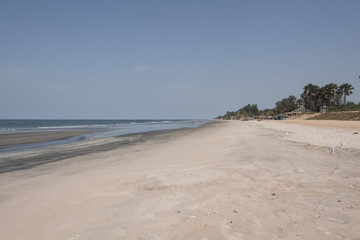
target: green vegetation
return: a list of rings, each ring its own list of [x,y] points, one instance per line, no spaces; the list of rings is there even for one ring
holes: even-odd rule
[[[352,94],[353,92],[351,91],[355,88],[352,87],[352,85],[345,83],[341,85],[340,88],[339,88],[342,93],[343,93],[344,97],[344,109],[346,109],[346,96],[348,96]]]
[[[256,104],[249,104],[236,111],[228,111],[225,115],[217,117],[217,119],[223,119],[227,120],[236,119],[245,119],[261,117],[268,117],[276,119],[285,114],[293,111],[301,106],[313,112],[319,112],[322,105],[326,105],[328,107],[328,111],[333,112],[337,112],[346,110],[351,111],[360,111],[360,103],[356,104],[352,102],[346,102],[346,96],[353,94],[354,87],[351,84],[345,83],[339,86],[334,83],[329,83],[322,87],[309,83],[304,87],[299,99],[291,95],[288,97],[276,102],[274,108],[270,109],[259,110]]]
[[[360,112],[356,111],[341,111],[339,112],[330,112],[323,114],[317,114],[314,116],[307,118],[309,120],[340,120],[344,121],[345,120],[360,121]]]
[[[246,118],[251,118],[251,117],[259,115],[259,111],[257,105],[255,104],[251,105],[249,104],[241,108],[237,111],[233,112],[227,112],[224,116],[220,116],[217,118],[228,120]]]
[[[275,108],[277,113],[279,114],[293,111],[294,110],[297,108],[298,108],[297,99],[295,96],[290,95],[288,98],[285,98],[280,101],[276,102],[276,106]]]
[[[352,94],[353,87],[351,84],[345,83],[339,86],[333,83],[329,83],[322,87],[317,86],[310,83],[303,87],[303,92],[301,95],[301,100],[305,108],[309,109],[315,112],[319,111],[321,106],[325,105],[328,107],[336,106],[332,109],[336,109],[341,107],[341,104],[346,109],[346,97]],[[342,96],[343,98],[343,102],[341,102]]]
[[[353,111],[360,111],[360,102],[357,104],[356,104],[353,102],[347,102],[346,105],[345,109],[343,108],[339,108],[335,106],[330,107],[329,112],[336,112]]]

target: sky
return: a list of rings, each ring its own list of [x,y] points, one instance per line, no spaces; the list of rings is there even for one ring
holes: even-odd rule
[[[236,110],[247,104],[257,104],[259,109],[274,108],[275,102],[291,95],[299,97],[305,84],[311,83],[322,86],[328,83],[351,83],[354,87],[354,94],[346,99],[358,103],[360,99],[360,1],[356,0],[282,0],[263,1],[257,0],[190,0],[170,0],[66,1],[38,1],[0,0],[0,119],[209,119]]]

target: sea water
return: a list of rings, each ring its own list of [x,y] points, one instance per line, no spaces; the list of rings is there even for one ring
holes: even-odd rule
[[[117,128],[132,126],[133,129],[151,125],[152,126],[169,129],[173,128],[182,127],[201,124],[205,121],[201,120],[152,120],[154,119],[146,120],[0,120],[0,134],[8,133],[21,132],[33,132],[37,131],[58,130],[74,130],[95,129],[99,129],[114,130]]]
[[[47,141],[38,143],[24,144],[20,146],[16,146],[0,147],[0,153],[26,150],[33,149],[82,141],[86,141],[90,139],[94,139],[116,137],[124,135],[153,131],[177,129],[184,128],[196,128],[208,122],[207,120],[158,120],[154,119],[142,120],[134,120],[128,119],[130,120],[0,120],[0,134],[38,132],[73,130],[100,130],[101,132],[94,133],[73,137],[67,139]]]

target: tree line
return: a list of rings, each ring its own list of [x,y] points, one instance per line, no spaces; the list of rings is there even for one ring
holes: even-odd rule
[[[344,83],[338,86],[336,83],[330,83],[320,87],[317,85],[310,83],[305,85],[299,99],[291,95],[288,97],[276,102],[274,108],[270,109],[259,110],[256,104],[249,104],[236,111],[228,111],[225,115],[217,117],[219,119],[234,119],[249,118],[259,116],[259,115],[272,116],[276,117],[292,111],[302,106],[313,112],[318,112],[321,106],[326,105],[329,109],[334,110],[346,109],[347,106],[358,108],[360,108],[360,104],[348,103],[346,101],[346,97],[353,94],[354,87],[348,83]]]
[[[321,105],[325,105],[329,107],[334,106],[340,107],[342,98],[343,96],[343,105],[346,109],[346,96],[351,95],[354,88],[351,84],[345,83],[339,86],[334,83],[329,83],[322,87],[310,83],[303,87],[303,92],[300,97],[301,102],[305,107],[313,111],[318,111]]]

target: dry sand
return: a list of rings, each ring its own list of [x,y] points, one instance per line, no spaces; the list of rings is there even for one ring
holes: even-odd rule
[[[261,123],[266,127],[278,130],[284,133],[284,139],[307,143],[318,146],[322,146],[330,148],[334,148],[334,151],[339,148],[351,148],[360,149],[360,121],[346,121],[324,120],[290,120],[286,121],[265,121]]]
[[[294,124],[284,124],[280,126],[278,122],[248,122],[229,121],[210,125],[191,131],[177,131],[167,139],[154,139],[110,151],[85,155],[25,170],[0,174],[0,225],[1,239],[218,239],[360,239],[360,145],[349,148],[338,147],[334,154],[326,144],[317,146],[283,137],[298,134],[294,129],[299,128],[306,135],[313,135],[313,126]],[[322,139],[328,139],[327,128],[323,131]],[[289,126],[293,127],[293,133],[284,134]],[[340,129],[339,134],[345,135],[350,132]],[[351,135],[359,142],[359,136]]]

